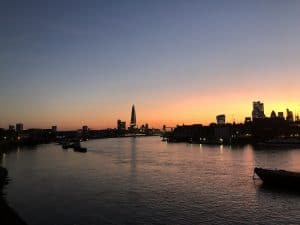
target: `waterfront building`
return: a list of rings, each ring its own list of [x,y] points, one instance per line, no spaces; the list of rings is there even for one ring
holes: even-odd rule
[[[149,131],[149,126],[147,122],[146,124],[142,124],[142,126],[140,128],[140,132],[143,133],[148,133]]]
[[[219,125],[224,125],[225,123],[225,115],[223,114],[219,115],[217,115],[216,118],[218,126]]]
[[[24,127],[22,123],[17,123],[16,126],[16,131],[18,132],[22,132]]]
[[[51,128],[52,132],[57,132],[57,126],[52,126]]]
[[[89,126],[85,125],[82,127],[82,132],[85,133],[87,133],[89,128],[87,127]]]
[[[223,144],[224,142],[229,143],[232,133],[232,127],[230,126],[216,126],[211,128],[213,128],[213,139],[215,143]]]
[[[286,109],[287,114],[286,119],[288,122],[293,122],[294,121],[293,112],[288,109]]]
[[[8,131],[9,130],[10,131],[14,131],[15,130],[14,125],[9,125]]]
[[[117,130],[122,131],[126,130],[126,122],[125,121],[121,121],[120,119],[118,120],[117,121]]]
[[[253,104],[252,116],[252,120],[258,119],[262,119],[265,118],[264,109],[264,103],[263,103],[259,101],[254,101]]]
[[[141,133],[145,133],[145,126],[146,125],[142,124],[139,130],[140,130]]]

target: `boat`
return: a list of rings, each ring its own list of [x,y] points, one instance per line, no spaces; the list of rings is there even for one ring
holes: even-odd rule
[[[298,172],[293,172],[284,170],[280,170],[274,169],[276,170],[271,169],[267,169],[255,167],[254,171],[263,182],[265,184],[270,186],[279,187],[284,187],[295,188],[299,190],[300,190],[300,173]]]
[[[85,152],[83,153],[87,152],[87,148],[83,147],[73,147],[74,152]]]
[[[83,147],[82,148],[79,141],[73,143],[73,148],[74,152],[87,152],[87,148]]]
[[[65,141],[62,145],[62,148],[65,149],[72,148],[73,147],[73,143],[68,141],[66,143]]]

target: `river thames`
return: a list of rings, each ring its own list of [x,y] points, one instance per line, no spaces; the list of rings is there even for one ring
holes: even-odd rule
[[[252,178],[254,166],[300,171],[300,149],[280,150],[255,150],[250,146],[234,148],[229,146],[209,146],[197,144],[177,143],[169,144],[161,141],[160,137],[141,137],[139,138],[122,138],[91,140],[81,144],[88,149],[88,153],[79,153],[72,150],[63,150],[61,146],[54,144],[39,145],[35,147],[23,147],[2,155],[1,164],[8,169],[10,180],[4,191],[8,202],[29,225],[76,225],[111,224],[165,224],[170,225],[181,224],[300,224],[300,197],[299,193],[267,189],[261,185],[261,180]]]

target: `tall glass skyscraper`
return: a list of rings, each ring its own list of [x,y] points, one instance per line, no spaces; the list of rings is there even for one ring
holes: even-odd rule
[[[132,105],[131,118],[130,126],[131,128],[135,128],[136,126],[136,116],[135,107],[136,106]]]
[[[253,104],[252,116],[252,120],[258,119],[262,119],[265,118],[264,109],[264,104],[262,102],[258,101],[254,101]]]

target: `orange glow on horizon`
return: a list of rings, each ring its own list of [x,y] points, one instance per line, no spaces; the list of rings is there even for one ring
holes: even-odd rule
[[[116,128],[116,124],[118,119],[126,122],[126,126],[129,125],[131,109],[132,104],[135,104],[138,126],[148,123],[151,128],[161,128],[164,124],[171,127],[184,124],[200,124],[207,125],[216,121],[216,115],[221,114],[226,114],[226,122],[232,123],[234,121],[237,123],[243,123],[245,117],[251,116],[252,108],[252,102],[258,100],[264,102],[265,116],[269,117],[273,109],[277,114],[280,110],[286,114],[287,107],[294,112],[294,116],[300,113],[300,103],[297,82],[291,82],[283,77],[280,81],[266,85],[256,86],[250,82],[249,74],[244,83],[236,87],[215,86],[205,90],[195,88],[185,89],[181,91],[176,90],[172,91],[167,91],[162,94],[154,92],[145,96],[136,95],[136,99],[123,99],[118,104],[114,102],[101,102],[96,100],[83,102],[59,103],[55,102],[44,107],[37,107],[32,109],[32,112],[22,113],[13,112],[3,117],[0,126],[6,128],[10,124],[14,124],[18,122],[24,123],[25,129],[30,128],[48,128],[53,125],[57,125],[59,130],[67,130],[80,129],[83,125],[87,125],[93,129]],[[279,77],[277,73],[274,77]],[[59,104],[63,104],[61,108]]]

